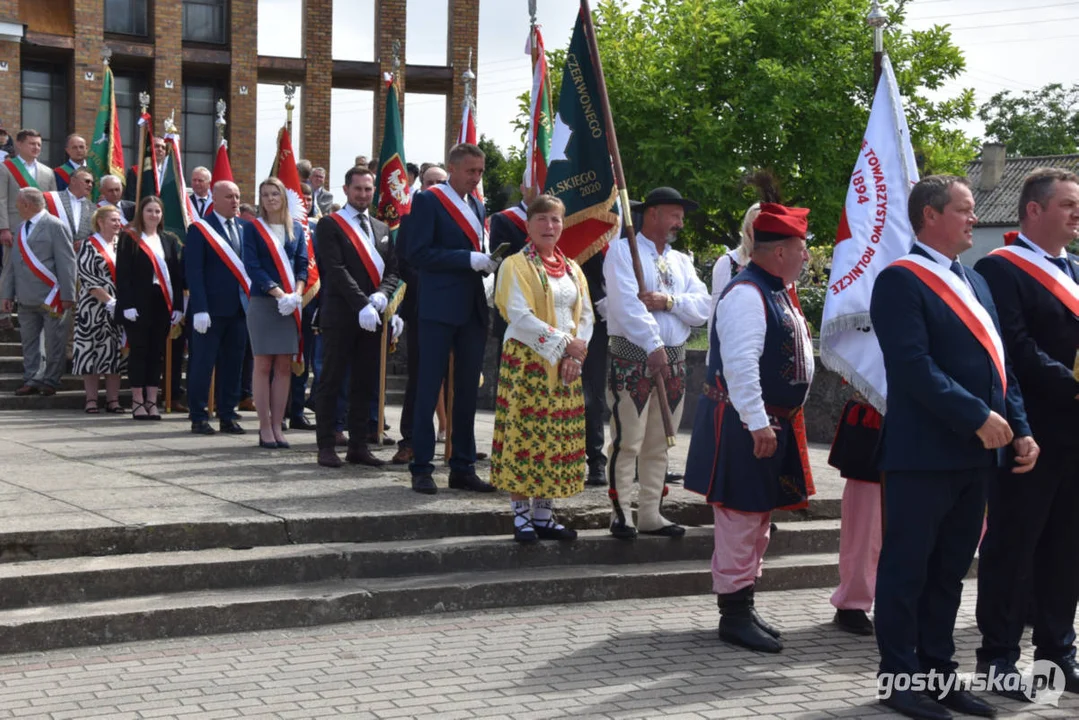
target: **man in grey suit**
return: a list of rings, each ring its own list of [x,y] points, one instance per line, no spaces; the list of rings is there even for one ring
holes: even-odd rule
[[[325,186],[326,178],[326,170],[321,167],[316,167],[311,172],[309,179],[309,183],[313,190],[313,201],[318,207],[321,215],[329,215],[331,206],[334,204],[334,198],[332,193],[326,190]]]
[[[25,188],[17,192],[16,211],[21,221],[16,227],[16,247],[12,250],[0,276],[0,311],[11,313],[18,302],[24,369],[23,385],[14,393],[21,396],[34,394],[53,395],[59,387],[66,362],[65,347],[70,331],[76,284],[76,262],[70,230],[65,224],[46,211],[44,196],[39,189]],[[46,355],[43,369],[40,347],[43,332],[45,341]],[[24,241],[25,248],[18,247]]]
[[[74,249],[77,254],[82,242],[93,233],[91,218],[94,208],[91,202],[90,196],[94,183],[93,173],[87,168],[81,167],[71,173],[67,190],[56,193],[64,208],[74,243]]]
[[[0,247],[0,265],[2,265],[12,246],[14,236],[12,229],[20,223],[16,204],[17,195],[21,187],[35,187],[45,192],[57,190],[53,171],[38,160],[42,147],[41,134],[32,129],[22,129],[16,134],[14,152],[0,164]],[[0,329],[12,329],[12,322],[6,313],[0,312]]]

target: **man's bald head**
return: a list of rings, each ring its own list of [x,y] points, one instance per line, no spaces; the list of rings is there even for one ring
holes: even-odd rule
[[[446,181],[448,177],[447,172],[442,168],[438,166],[432,166],[422,173],[421,180],[421,187],[425,190],[435,185]]]
[[[212,193],[213,195],[214,211],[218,214],[227,219],[235,217],[238,214],[240,202],[240,191],[237,185],[231,181],[223,180],[214,184]]]

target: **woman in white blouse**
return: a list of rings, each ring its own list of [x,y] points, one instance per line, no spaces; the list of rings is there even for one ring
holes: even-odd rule
[[[116,262],[116,283],[117,287],[115,317],[123,322],[129,342],[128,374],[132,391],[134,420],[161,420],[157,402],[166,342],[173,327],[178,330],[183,318],[183,267],[180,257],[181,242],[176,235],[161,228],[165,208],[158,196],[147,196],[140,201],[134,221],[118,242]]]
[[[748,263],[753,250],[753,222],[760,213],[760,203],[755,203],[746,211],[741,228],[741,243],[737,248],[726,253],[717,259],[713,267],[711,287],[712,309],[708,326],[709,338],[714,330],[715,316],[715,311],[722,293],[730,282]]]
[[[491,484],[511,493],[515,540],[527,543],[542,539],[574,540],[576,532],[557,523],[552,512],[552,499],[575,495],[583,490],[586,476],[584,400],[580,376],[593,328],[592,307],[585,278],[577,264],[565,257],[556,245],[563,228],[565,208],[560,199],[542,194],[529,205],[527,213],[528,242],[520,252],[509,257],[499,269],[494,303],[508,324],[503,343],[492,449]]]

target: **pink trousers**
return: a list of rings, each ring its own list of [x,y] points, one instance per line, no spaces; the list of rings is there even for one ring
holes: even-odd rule
[[[755,583],[762,573],[764,555],[770,540],[770,513],[757,513],[741,512],[714,506],[714,551],[712,561],[713,591],[718,594],[730,594]]]
[[[882,541],[881,485],[877,483],[847,479],[842,497],[841,508],[841,530],[839,560],[840,583],[831,598],[832,605],[839,609],[870,611],[874,602],[877,567]]]

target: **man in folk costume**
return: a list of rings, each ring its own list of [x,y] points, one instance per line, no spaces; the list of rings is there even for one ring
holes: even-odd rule
[[[808,209],[786,207],[777,203],[762,203],[760,213],[753,222],[755,244],[750,263],[725,289],[717,306],[703,397],[698,405],[686,465],[685,488],[706,496],[714,511],[713,589],[717,594],[720,614],[719,639],[760,652],[781,652],[779,632],[760,618],[754,607],[755,582],[760,576],[769,540],[772,510],[805,508],[813,491],[802,410],[813,377],[814,361],[811,337],[792,286],[808,259],[806,241]]]
[[[242,260],[242,237],[248,223],[238,217],[240,194],[238,186],[228,181],[219,181],[213,188],[214,209],[208,217],[195,220],[188,228],[183,254],[186,281],[189,289],[189,310],[193,332],[190,338],[187,393],[192,433],[210,435],[216,433],[209,423],[208,404],[211,377],[215,377],[220,432],[242,435],[245,431],[237,421],[236,406],[240,398],[242,368],[247,340],[246,313],[251,284]]]
[[[1016,673],[1030,590],[1033,586],[1035,659],[1051,660],[1063,670],[1067,692],[1079,692],[1079,667],[1076,662],[1074,621],[1079,593],[1079,575],[1075,563],[1075,531],[1079,515],[1079,258],[1065,250],[1079,233],[1079,176],[1059,169],[1039,169],[1025,179],[1019,198],[1020,235],[1010,247],[998,249],[978,262],[975,269],[986,279],[998,310],[1004,344],[1023,392],[1023,402],[1041,452],[1034,469],[1019,482],[1007,469],[1000,469],[989,483],[987,531],[979,550],[977,621],[983,640],[977,652],[979,672]]]
[[[72,234],[76,255],[82,242],[93,233],[91,218],[94,209],[90,196],[94,183],[93,173],[87,168],[81,167],[73,171],[68,179],[67,190],[45,193],[45,198],[48,211],[67,225]]]
[[[320,323],[322,347],[322,367],[315,400],[318,465],[337,468],[343,464],[334,449],[338,398],[347,375],[349,384],[348,423],[349,434],[346,461],[378,468],[386,463],[373,455],[367,445],[370,400],[380,392],[377,383],[382,333],[381,318],[398,283],[397,266],[387,225],[370,216],[368,209],[374,194],[375,174],[367,167],[353,167],[347,171],[343,188],[348,203],[343,209],[319,220],[316,232],[318,239],[317,260],[320,273]],[[395,323],[395,333],[402,329]]]
[[[65,148],[68,158],[62,165],[54,169],[57,191],[63,191],[69,187],[73,172],[78,169],[86,166],[86,160],[88,153],[87,141],[81,136],[73,133],[66,138]]]
[[[112,205],[120,210],[126,222],[130,223],[134,218],[135,208],[134,202],[122,199],[124,190],[123,181],[119,176],[109,174],[102,177],[98,183],[100,198],[96,207],[102,207],[106,205]]]
[[[418,300],[420,363],[413,426],[413,460],[410,464],[413,490],[427,495],[438,492],[432,476],[435,440],[433,417],[451,351],[454,355],[451,466],[449,488],[491,493],[495,488],[475,475],[476,452],[474,427],[478,388],[487,336],[488,308],[482,275],[495,272],[497,264],[484,249],[484,207],[472,196],[484,173],[485,155],[477,146],[460,142],[448,153],[449,180],[414,196],[408,228],[406,259],[417,272],[420,283]]]
[[[68,227],[47,212],[42,192],[35,188],[22,188],[17,194],[16,204],[19,221],[16,226],[16,241],[0,276],[0,311],[11,313],[18,302],[24,368],[23,385],[14,392],[20,396],[33,394],[54,395],[60,385],[66,362],[65,347],[71,327],[77,273],[76,260]],[[46,354],[43,364],[40,349],[43,334]]]
[[[911,252],[880,272],[872,291],[870,315],[883,356],[888,392],[878,464],[883,476],[884,534],[877,575],[875,621],[881,676],[892,677],[931,672],[951,680],[955,672],[953,632],[962,594],[962,581],[970,567],[982,530],[987,486],[1003,467],[1013,473],[1030,472],[1040,452],[1027,422],[1023,401],[1005,352],[992,295],[982,275],[958,263],[957,256],[973,245],[974,199],[967,179],[953,176],[927,176],[914,185],[908,200],[908,215],[917,238]],[[948,710],[989,717],[996,711],[968,691],[952,691],[940,697],[941,686],[931,696],[893,688],[882,704],[909,717],[949,719]]]
[[[642,206],[643,215],[640,233],[636,236],[644,278],[644,287],[637,287],[628,238],[611,242],[602,268],[607,292],[606,313],[610,338],[608,402],[611,408],[611,443],[609,451],[609,493],[612,503],[611,534],[620,539],[632,539],[641,533],[670,537],[682,536],[686,530],[661,516],[661,502],[666,492],[667,440],[652,375],[664,376],[673,426],[677,429],[682,412],[685,387],[685,345],[692,328],[706,324],[711,300],[707,289],[697,276],[690,257],[670,247],[683,226],[684,214],[696,210],[699,204],[683,197],[673,188],[663,187],[651,190]],[[634,524],[630,503],[635,474],[639,476],[638,523]]]

